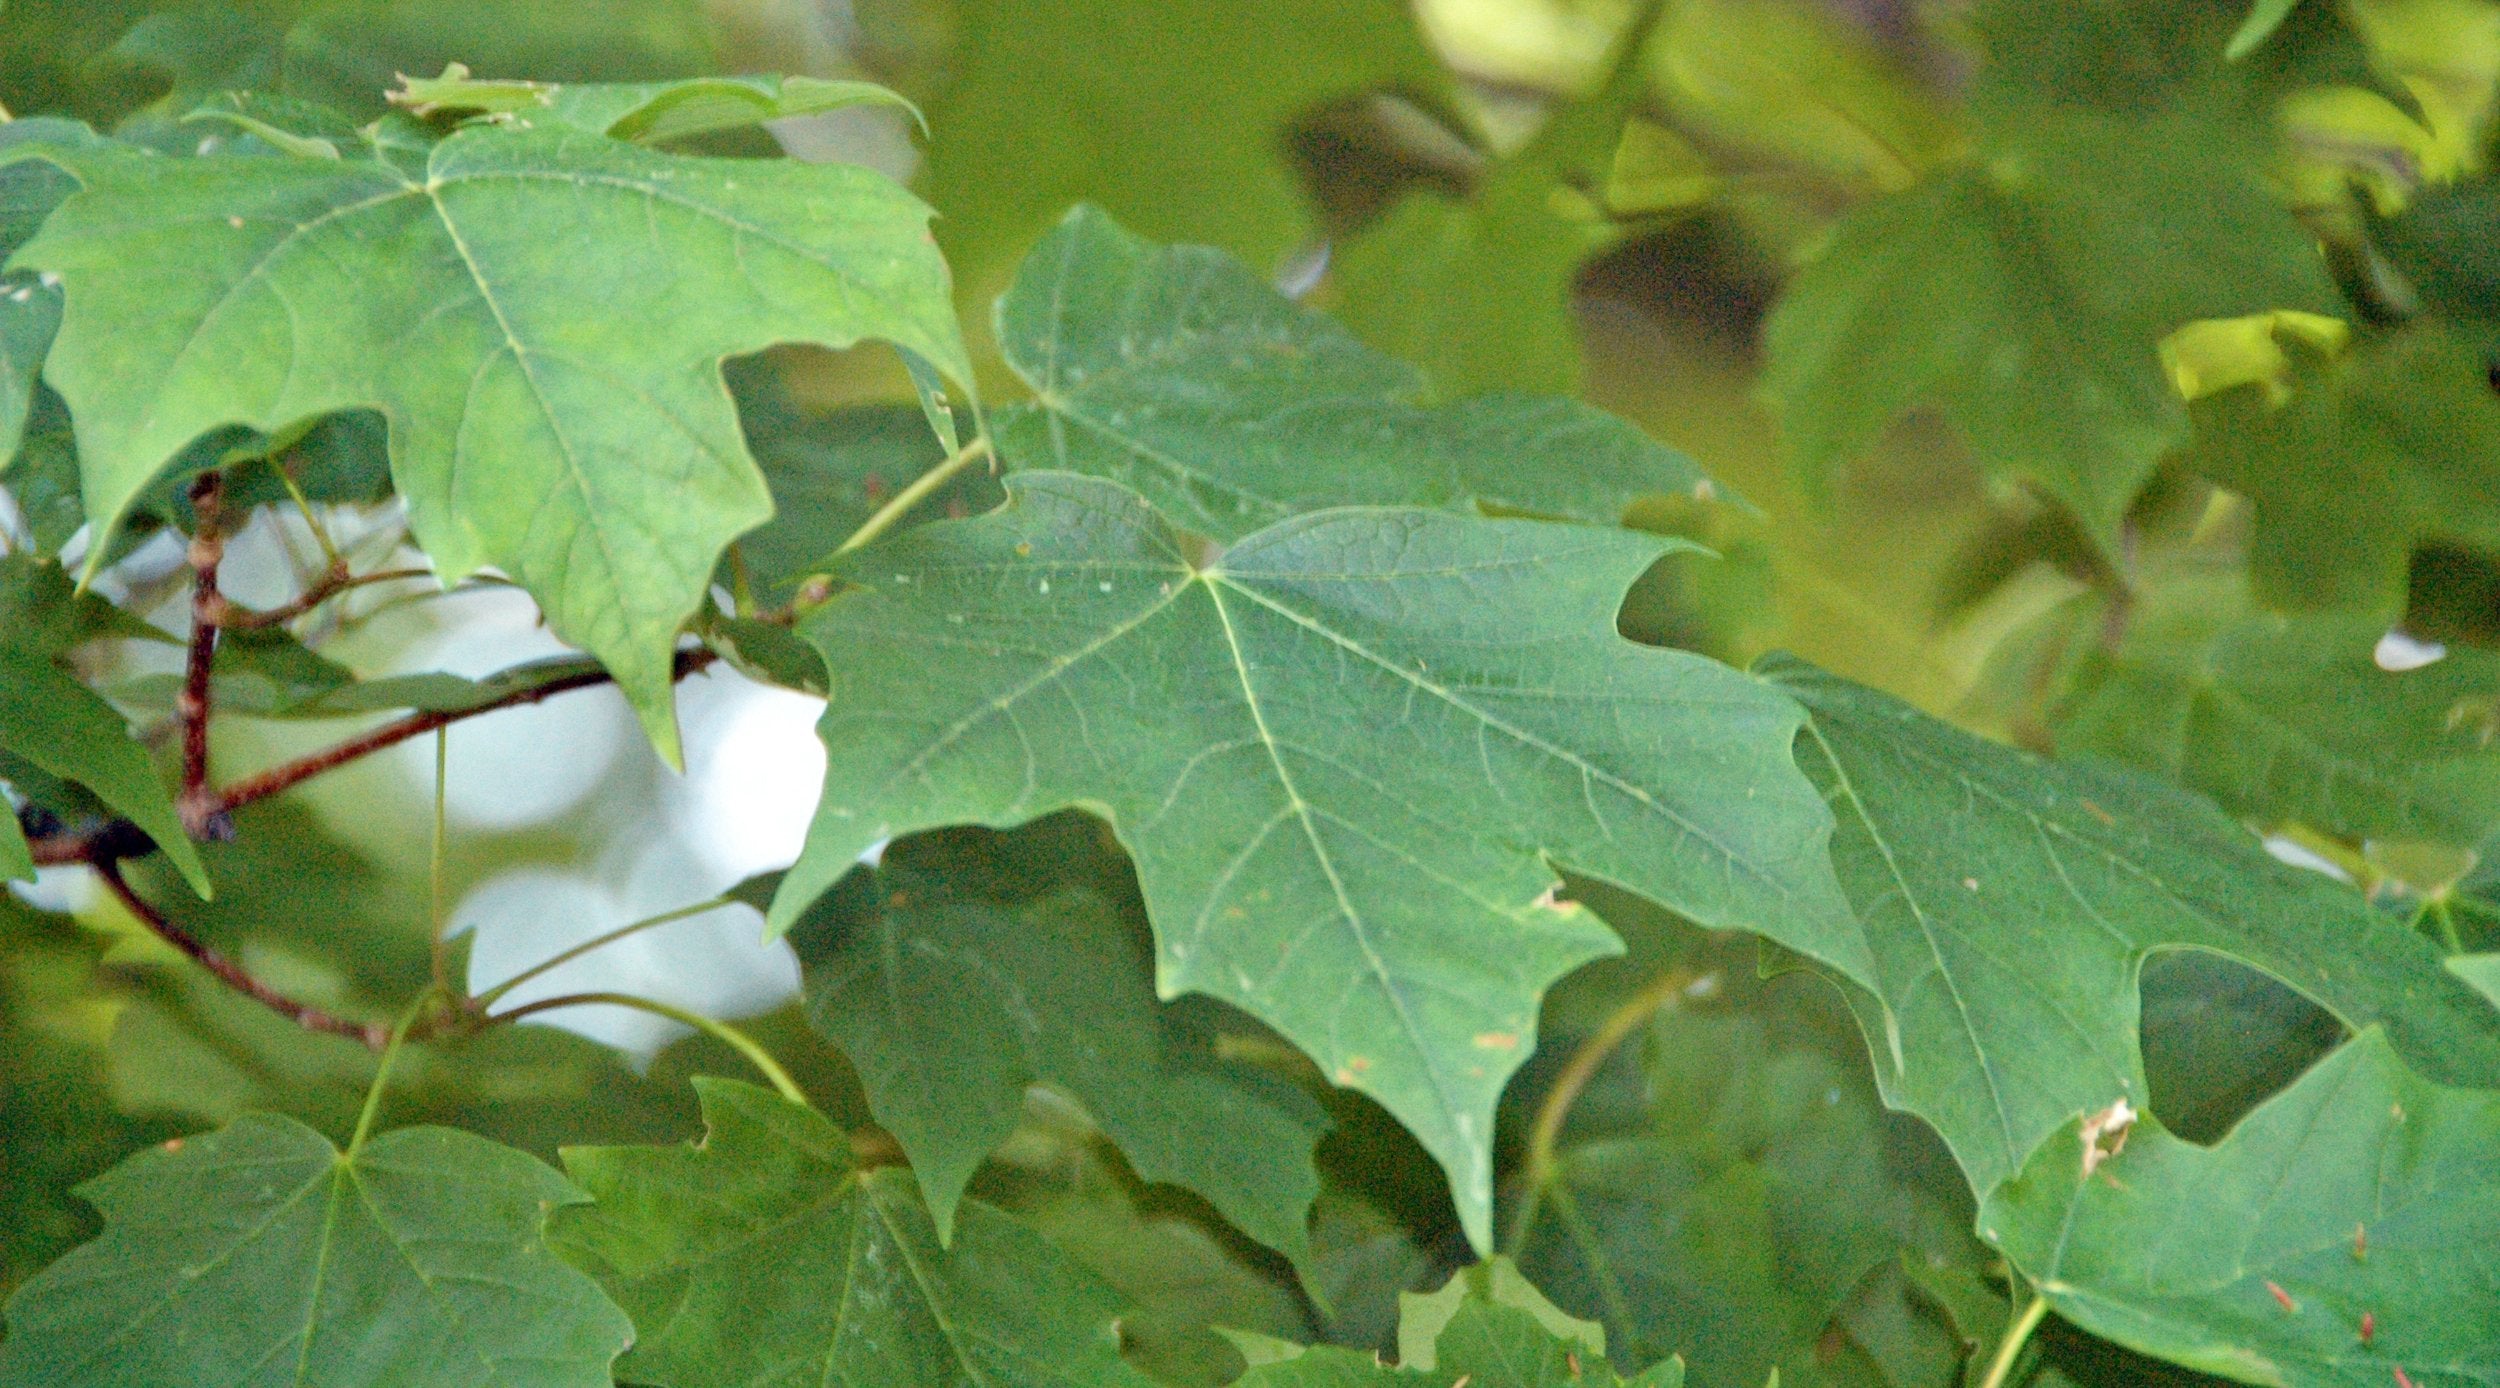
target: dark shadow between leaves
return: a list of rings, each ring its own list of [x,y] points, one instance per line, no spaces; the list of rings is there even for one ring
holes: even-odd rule
[[[2140,975],[2140,1035],[2151,1114],[2172,1134],[2201,1146],[2212,1146],[2247,1114],[2286,1086],[2347,1037],[2343,1025],[2323,1008],[2270,975],[2232,959],[2204,951],[2183,949],[2158,952],[2146,960]]]

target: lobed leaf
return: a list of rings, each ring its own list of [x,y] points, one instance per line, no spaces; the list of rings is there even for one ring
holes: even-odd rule
[[[1373,352],[1335,323],[1296,307],[1228,255],[1203,247],[1159,247],[1132,236],[1096,209],[1079,208],[1037,246],[998,309],[998,333],[1009,362],[1036,391],[1035,401],[998,417],[1000,450],[1011,466],[1087,473],[1133,487],[1185,527],[1227,542],[1297,513],[1337,504],[1465,506],[1471,503],[1612,525],[1635,499],[1666,494],[1715,495],[1715,487],[1688,458],[1602,411],[1559,399],[1493,393],[1431,408],[1415,404],[1425,385],[1413,368]]]
[[[2211,797],[2232,813],[2266,824],[2297,823],[2350,839],[2426,839],[2472,847],[2500,824],[2500,656],[2460,647],[2417,669],[2382,669],[2375,654],[2387,627],[2383,619],[2345,613],[2287,615],[2252,612],[2237,581],[2159,587],[2141,597],[2117,648],[2087,653],[2055,712],[2055,733],[2061,754],[2108,756],[2166,776]]]
[[[1007,827],[1068,806],[1103,813],[1134,857],[1156,938],[1159,993],[1204,992],[1247,1009],[1307,1050],[1335,1082],[1375,1096],[1411,1128],[1449,1172],[1467,1230],[1481,1244],[1489,1235],[1492,1109],[1503,1083],[1531,1050],[1537,997],[1559,975],[1618,946],[1604,926],[1554,897],[1557,864],[1633,888],[1711,925],[1766,929],[1853,974],[1870,967],[1828,874],[1825,812],[1795,771],[1792,702],[1699,656],[1633,646],[1613,630],[1625,587],[1673,542],[1616,531],[1394,510],[1329,511],[1271,526],[1207,562],[1137,495],[1093,479],[1027,473],[990,516],[923,527],[858,556],[841,571],[863,589],[820,608],[802,627],[836,681],[819,733],[835,754],[805,851],[773,902],[772,925],[784,930],[873,843],[922,828],[969,822]]]
[[[2356,1028],[2381,1023],[2406,1059],[2445,1083],[2500,1084],[2500,1012],[2447,972],[2427,942],[2328,877],[2281,864],[2208,804],[2141,776],[2049,762],[1963,734],[1890,698],[1784,658],[1770,658],[1760,672],[1810,711],[1799,760],[1830,799],[1839,824],[1832,855],[1875,966],[1872,987],[1846,989],[1860,1014],[1886,1101],[1925,1119],[1943,1135],[1976,1192],[1985,1195],[2066,1119],[2122,1098],[2147,1106],[2138,1035],[2138,972],[2152,951],[2191,948],[2221,955],[2273,975]]]
[[[629,1380],[696,1388],[765,1382],[913,1388],[940,1384],[1144,1388],[1152,1382],[1121,1361],[1116,1299],[1047,1243],[986,1204],[964,1204],[951,1246],[944,1248],[905,1171],[858,1171],[844,1135],[817,1113],[750,1085],[697,1077],[707,1135],[698,1146],[568,1148],[566,1168],[597,1203],[558,1212],[549,1237],[566,1256],[592,1270],[632,1315],[640,1337],[617,1369]]]
[[[2209,1149],[2182,1141],[2141,1118],[2120,1149],[2087,1165],[2085,1140],[2070,1120],[1983,1204],[1980,1225],[2066,1318],[2098,1335],[2174,1362],[2248,1382],[2384,1387],[2391,1383],[2460,1385],[2500,1383],[2500,1177],[2500,1095],[2443,1088],[2411,1074],[2381,1031],[2367,1029]]]
[[[107,1219],[104,1234],[24,1285],[6,1307],[10,1334],[0,1345],[0,1384],[13,1388],[188,1388],[199,1383],[260,1381],[276,1370],[293,1383],[607,1388],[610,1363],[631,1338],[627,1320],[588,1278],[557,1261],[540,1238],[548,1209],[580,1201],[582,1195],[535,1159],[466,1134],[436,1127],[396,1130],[347,1155],[295,1120],[252,1114],[217,1132],[148,1150],[83,1188]]]
[[[926,209],[880,176],[859,168],[671,157],[580,133],[479,125],[451,134],[406,171],[386,156],[164,159],[115,146],[47,152],[83,184],[11,264],[59,274],[69,301],[46,374],[77,415],[87,510],[109,532],[178,451],[203,431],[234,423],[271,431],[332,411],[373,408],[389,421],[392,474],[416,535],[448,582],[493,563],[531,590],[557,633],[607,663],[663,753],[676,755],[670,665],[677,632],[698,607],[726,543],[772,514],[765,485],[742,442],[718,366],[724,357],[788,339],[838,346],[877,336],[968,375],[948,305],[946,270],[925,236]]]

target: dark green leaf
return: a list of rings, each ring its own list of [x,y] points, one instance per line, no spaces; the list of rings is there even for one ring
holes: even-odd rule
[[[1369,1355],[1331,1347],[1315,1348],[1264,1363],[1239,1380],[1240,1388],[1391,1388],[1407,1384],[1440,1388],[1681,1388],[1684,1378],[1682,1362],[1669,1360],[1629,1380],[1620,1377],[1586,1333],[1595,1328],[1563,1318],[1504,1263],[1490,1265],[1494,1280],[1484,1279],[1485,1268],[1465,1270],[1432,1297],[1408,1297],[1400,1335],[1407,1361],[1393,1369]]]
[[[1820,984],[1798,978],[1737,1012],[1699,1001],[1659,1016],[1626,1051],[1620,1091],[1582,1095],[1538,1219],[1519,1254],[1529,1274],[1571,1306],[1608,1318],[1617,1359],[1636,1364],[1682,1355],[1694,1388],[1758,1388],[1775,1368],[1786,1384],[1824,1384],[1835,1319],[1866,1275],[1920,1240],[1922,1220],[1950,1233],[1957,1213],[1910,1189],[1890,1149],[1896,1145],[1844,1012]],[[1721,986],[1745,991],[1741,976]]]
[[[788,339],[840,345],[877,335],[967,375],[923,207],[879,176],[857,167],[676,158],[581,134],[480,125],[443,140],[416,176],[365,158],[157,158],[115,148],[53,153],[84,182],[17,260],[61,275],[70,304],[46,374],[76,413],[88,510],[108,530],[193,436],[228,423],[274,431],[330,411],[371,407],[389,417],[393,473],[416,534],[448,581],[495,563],[533,591],[555,631],[606,660],[664,753],[676,754],[669,661],[677,632],[699,605],[723,547],[771,515],[766,486],[743,447],[717,365],[724,356]]]
[[[1035,1235],[977,1201],[962,1206],[951,1245],[944,1248],[905,1171],[859,1172],[844,1136],[818,1114],[759,1089],[729,1081],[696,1079],[708,1135],[700,1145],[662,1148],[574,1148],[564,1154],[569,1172],[597,1203],[557,1214],[549,1237],[565,1256],[590,1269],[632,1314],[639,1339],[618,1370],[626,1378],[689,1388],[788,1381],[903,1388],[950,1384],[1137,1386],[1152,1382],[1121,1362],[1115,1298]]]
[[[2444,970],[2428,944],[2328,877],[2283,865],[2207,803],[2139,776],[2046,762],[1953,730],[1888,697],[1776,657],[1763,673],[1810,709],[1800,759],[1836,810],[1835,864],[1877,964],[1873,992],[1852,988],[1887,1102],[1926,1118],[1945,1138],[1977,1193],[1989,1191],[2064,1120],[2124,1098],[2141,1109],[2146,1096],[2137,1032],[2137,972],[2153,950],[2208,950],[2273,975],[2355,1027],[2384,1022],[2397,1048],[2431,1075],[2460,1083],[2500,1083],[2500,1013]]]
[[[1009,361],[1037,392],[1035,404],[1001,414],[1001,450],[1012,466],[1084,472],[1134,487],[1190,530],[1228,542],[1298,512],[1336,504],[1490,505],[1610,525],[1638,497],[1714,492],[1692,461],[1611,415],[1564,400],[1493,394],[1430,409],[1415,405],[1424,385],[1412,368],[1374,353],[1327,319],[1298,309],[1232,259],[1204,247],[1156,247],[1130,235],[1097,210],[1079,209],[1037,248],[999,309],[999,333]]]
[[[547,1210],[583,1197],[537,1160],[466,1134],[432,1127],[392,1131],[351,1155],[293,1119],[248,1115],[223,1130],[143,1153],[84,1188],[106,1217],[105,1234],[24,1286],[8,1304],[9,1338],[0,1344],[0,1383],[12,1388],[68,1388],[260,1381],[281,1365],[291,1383],[516,1386],[603,1388],[632,1328],[592,1282],[554,1257],[540,1240]]]
[[[1150,940],[1110,899],[1090,886],[1063,883],[1022,901],[995,900],[959,888],[957,875],[897,864],[848,878],[792,934],[806,971],[809,1017],[855,1064],[879,1122],[900,1140],[940,1229],[951,1229],[958,1201],[976,1169],[1017,1126],[1028,1084],[1049,1083],[1074,1097],[1145,1179],[1191,1187],[1251,1237],[1302,1262],[1309,1257],[1306,1219],[1319,1182],[1309,1155],[1326,1122],[1319,1108],[1287,1084],[1214,1058],[1206,1037],[1193,1037],[1162,1015],[1153,994]]]
[[[1634,888],[1707,923],[1769,930],[1854,974],[1869,968],[1825,865],[1825,813],[1791,760],[1795,705],[1701,657],[1633,646],[1613,630],[1625,587],[1673,542],[1618,531],[1392,510],[1339,510],[1281,523],[1205,562],[1136,495],[1092,479],[1029,473],[991,516],[923,527],[859,556],[842,571],[863,589],[820,608],[803,626],[838,681],[819,733],[836,753],[806,849],[773,904],[783,929],[881,838],[943,824],[1011,825],[1072,805],[1103,812],[1134,856],[1158,942],[1158,992],[1202,991],[1248,1010],[1310,1052],[1334,1082],[1372,1094],[1413,1129],[1448,1171],[1469,1233],[1489,1236],[1491,1111],[1504,1081],[1531,1050],[1537,997],[1555,977],[1618,946],[1601,924],[1555,898],[1552,860]]]
[[[761,602],[786,603],[807,576],[828,570],[834,550],[899,490],[946,457],[917,406],[875,404],[828,411],[811,410],[795,400],[769,358],[732,363],[729,379],[738,399],[743,432],[771,490],[774,519],[738,539],[734,552]],[[1001,494],[988,469],[965,470],[925,502],[915,518],[968,515],[993,508]]]
[[[2500,1233],[2500,1096],[2442,1088],[2410,1073],[2378,1030],[2365,1031],[2207,1150],[2140,1121],[2113,1156],[2108,1138],[2092,1146],[2070,1120],[1984,1205],[1980,1222],[2063,1316],[2104,1337],[2166,1359],[2247,1382],[2351,1386],[2500,1383],[2500,1307],[2489,1264]]]

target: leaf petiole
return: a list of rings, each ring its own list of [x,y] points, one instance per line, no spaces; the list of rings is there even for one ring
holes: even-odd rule
[[[437,989],[429,988],[415,1000],[394,1025],[383,1049],[343,1159],[352,1163],[366,1143],[377,1119],[388,1081],[397,1059],[418,1019],[424,1016],[441,995]]]
[[[730,1024],[675,1005],[637,995],[611,992],[586,992],[532,1001],[486,1019],[491,1023],[512,1023],[534,1014],[580,1006],[606,1004],[639,1010],[695,1028],[731,1047],[754,1066],[783,1097],[798,1105],[813,1108],[805,1093],[788,1072],[757,1042]]]
[[[2045,1295],[2035,1294],[2027,1306],[2010,1324],[1978,1388],[2004,1388],[2013,1381],[2012,1373],[2024,1349],[2049,1310],[2049,1301]]]
[[[500,982],[476,997],[472,1005],[487,1009],[518,987],[563,965],[640,932],[710,912],[735,903],[731,897],[719,896],[707,900],[634,921],[566,949]]]
[[[851,553],[881,536],[924,500],[972,463],[991,455],[992,447],[988,438],[981,436],[964,445],[893,496],[836,549],[835,556]]]

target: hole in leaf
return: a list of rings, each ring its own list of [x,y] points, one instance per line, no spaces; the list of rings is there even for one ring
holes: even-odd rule
[[[2167,1130],[2188,1141],[2210,1146],[2250,1111],[2290,1083],[2345,1037],[2344,1028],[2331,1014],[2276,979],[2236,961],[2198,950],[2159,954],[2146,962],[2141,979],[2141,1036],[2149,1093],[2148,1108]]]

